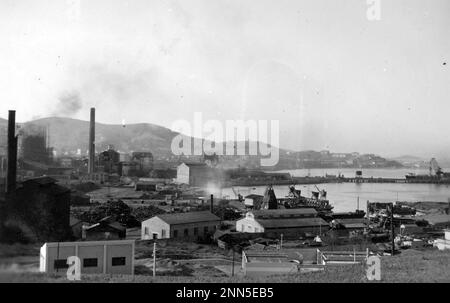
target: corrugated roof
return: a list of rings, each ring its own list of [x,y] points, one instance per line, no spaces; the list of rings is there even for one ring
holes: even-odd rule
[[[291,228],[300,227],[323,226],[329,226],[328,223],[321,218],[315,217],[317,218],[304,218],[284,219],[286,218],[278,219],[257,219],[256,221],[265,228]]]
[[[349,218],[347,219],[334,219],[335,222],[339,224],[345,225],[352,224],[368,224],[368,222],[366,218]]]
[[[204,163],[199,162],[195,162],[189,163],[183,162],[184,165],[185,163],[185,165],[190,167],[191,166],[200,166],[204,167],[202,166],[208,166]]]
[[[268,217],[282,217],[293,216],[291,217],[298,216],[303,216],[308,215],[312,216],[317,215],[317,211],[313,208],[297,208],[295,209],[282,209],[264,210],[260,210],[252,211],[252,215],[253,214],[255,218]]]
[[[181,224],[201,222],[216,221],[220,221],[220,218],[208,211],[201,211],[197,212],[190,212],[182,213],[164,214],[159,215],[155,216],[157,217],[169,224]]]
[[[367,227],[367,225],[363,223],[345,223],[347,224],[342,224],[344,225],[346,229],[362,229]]]
[[[53,184],[57,182],[58,181],[52,178],[47,176],[42,176],[44,177],[40,177],[29,179],[22,182],[25,183],[30,183],[32,182],[37,183],[41,185]]]

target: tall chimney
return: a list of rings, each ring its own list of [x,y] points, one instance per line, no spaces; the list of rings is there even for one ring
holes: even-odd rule
[[[6,191],[8,194],[14,192],[16,185],[17,161],[17,137],[15,134],[15,110],[9,110],[8,123],[8,127],[7,150],[7,170],[6,187]]]
[[[210,199],[210,212],[213,213],[213,194],[211,194]]]
[[[88,169],[88,173],[90,174],[94,172],[95,162],[95,108],[91,108],[90,113],[90,121],[89,142],[89,156]]]

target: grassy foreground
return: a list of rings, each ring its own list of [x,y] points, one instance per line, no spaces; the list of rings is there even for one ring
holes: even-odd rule
[[[195,277],[189,276],[164,276],[154,277],[147,275],[124,276],[96,275],[90,275],[82,276],[82,282],[120,282],[163,283],[179,282],[182,283],[209,282],[224,283],[255,282],[290,283],[312,283],[316,282],[335,283],[356,283],[367,282],[365,266],[361,265],[346,265],[344,266],[333,266],[327,267],[324,271],[299,274],[280,275],[260,278],[240,277],[217,277],[199,276]],[[433,249],[424,251],[410,250],[403,251],[400,255],[381,257],[381,282],[423,282],[427,283],[444,282],[450,282],[450,251],[438,251]],[[58,276],[53,274],[31,273],[0,273],[0,282],[68,282],[64,276]]]

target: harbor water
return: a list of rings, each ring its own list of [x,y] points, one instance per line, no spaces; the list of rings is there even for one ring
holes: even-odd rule
[[[318,187],[327,191],[327,197],[334,207],[334,211],[354,211],[357,207],[358,196],[359,198],[359,208],[365,210],[367,200],[373,202],[377,201],[382,202],[405,201],[412,202],[424,201],[447,202],[450,197],[450,185],[446,184],[419,184],[397,183],[328,183],[324,184],[317,184]],[[427,170],[420,170],[414,171],[406,169],[373,169],[369,170],[363,170],[363,176],[368,177],[380,177],[403,178],[409,172],[413,172],[419,174],[428,174]],[[340,173],[349,177],[355,175],[355,169],[343,169],[339,170],[329,169],[314,169],[308,170],[302,169],[288,171],[294,176],[307,176],[309,171],[310,176],[321,176]],[[222,188],[222,196],[236,197],[234,192],[239,193],[244,196],[251,194],[259,194],[263,195],[266,188],[265,186],[235,186],[234,188]],[[296,189],[301,190],[303,196],[310,197],[312,191],[318,191],[314,185],[296,185]],[[287,185],[273,185],[276,196],[279,198],[285,197],[288,193],[289,189]],[[445,168],[444,171],[450,171]]]

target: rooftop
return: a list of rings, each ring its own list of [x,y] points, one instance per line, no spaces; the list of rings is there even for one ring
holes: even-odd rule
[[[279,219],[257,219],[257,222],[265,228],[291,228],[300,227],[323,226],[329,226],[329,224],[321,218],[315,217],[317,218],[309,218]]]
[[[313,208],[298,208],[294,209],[278,209],[256,210],[251,212],[254,216],[256,218],[285,218],[301,216],[315,216],[317,215],[317,211]]]
[[[168,214],[163,214],[155,216],[157,217],[169,224],[181,224],[201,222],[218,221],[220,221],[220,218],[208,211],[201,211],[197,212],[176,213]]]

